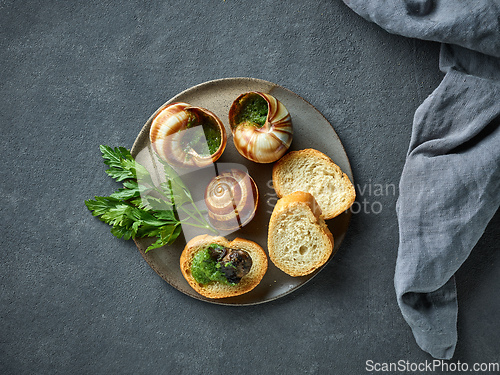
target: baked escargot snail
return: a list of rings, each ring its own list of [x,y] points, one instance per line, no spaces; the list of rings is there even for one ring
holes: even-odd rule
[[[219,159],[225,148],[227,141],[226,131],[222,122],[215,114],[205,108],[193,106],[182,102],[176,102],[168,105],[156,114],[151,123],[150,134],[150,139],[153,149],[159,157],[173,166],[194,167],[204,167]]]
[[[258,203],[258,190],[255,181],[244,171],[237,169],[232,169],[221,173],[213,178],[206,187],[205,194],[205,202],[207,207],[209,219],[214,228],[221,230],[235,230],[241,228],[250,222],[255,215]]]
[[[211,258],[219,264],[218,270],[229,283],[236,284],[240,282],[241,278],[249,272],[252,266],[252,259],[246,250],[227,248],[213,243],[208,249]]]
[[[233,137],[234,144],[239,153],[246,158],[257,163],[270,163],[279,159],[287,150],[292,142],[293,134],[292,123],[290,114],[286,108],[281,102],[271,95],[260,92],[248,92],[239,96],[233,103],[229,111],[229,121]]]

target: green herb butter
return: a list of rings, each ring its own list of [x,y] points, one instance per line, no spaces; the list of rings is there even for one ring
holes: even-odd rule
[[[203,128],[205,135],[210,154],[214,154],[219,148],[221,144],[221,135],[219,130],[213,126],[208,125],[204,125]]]
[[[242,107],[242,109],[238,116],[237,122],[242,123],[246,122],[258,127],[262,127],[265,123],[267,118],[268,112],[268,104],[266,100],[259,95],[251,95],[245,102]]]
[[[218,260],[212,258],[210,250],[215,248],[225,249],[221,246],[216,244],[211,244],[204,249],[199,251],[194,257],[191,266],[191,272],[194,278],[198,283],[203,284],[207,284],[213,281],[220,282],[229,285],[234,285],[228,281],[224,274],[220,271],[221,265],[216,261]]]
[[[192,149],[199,153],[202,156],[208,156],[214,154],[219,148],[221,144],[221,135],[217,125],[212,123],[212,121],[207,117],[200,117],[190,114],[186,126],[187,130],[196,126],[202,126],[204,138],[200,131],[199,136],[188,140],[184,147],[184,151],[187,152]],[[205,143],[207,144],[208,150],[206,150]]]

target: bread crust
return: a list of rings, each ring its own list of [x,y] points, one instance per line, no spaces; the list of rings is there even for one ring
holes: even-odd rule
[[[308,181],[304,183],[300,183],[298,179],[294,179],[294,185],[297,187],[291,191],[289,185],[283,181],[283,177],[286,173],[287,165],[296,159],[303,158],[310,160],[311,163],[318,162],[325,164],[331,170],[335,173],[345,190],[343,195],[344,201],[334,207],[327,207],[323,206],[322,210],[324,219],[326,220],[334,218],[349,208],[354,203],[356,195],[354,186],[349,178],[331,158],[316,149],[310,148],[296,151],[292,151],[285,155],[274,164],[272,174],[273,186],[278,197],[281,198],[294,191],[302,191],[310,193],[314,196],[315,192],[306,185]],[[316,200],[319,197],[315,196]]]
[[[274,215],[278,215],[282,210],[291,204],[296,203],[303,203],[307,205],[310,209],[316,218],[319,219],[322,215],[322,211],[320,207],[316,201],[313,195],[309,193],[301,191],[296,191],[279,199],[274,208],[271,217]]]
[[[222,236],[199,235],[190,240],[186,245],[180,257],[180,266],[182,274],[191,287],[199,294],[208,298],[215,299],[237,296],[248,292],[255,288],[260,282],[266,273],[268,266],[267,256],[264,250],[255,242],[241,238],[236,238],[230,242]],[[235,285],[227,285],[217,282],[212,282],[208,284],[201,284],[196,281],[191,273],[191,265],[195,255],[206,246],[212,244],[218,244],[225,247],[244,250],[249,254],[252,259],[252,266],[249,273],[243,277],[239,283]]]
[[[268,237],[268,245],[269,257],[276,266],[284,272],[293,277],[308,275],[326,263],[333,252],[334,238],[323,218],[321,209],[313,196],[309,193],[300,191],[296,191],[279,199],[273,210],[269,224]],[[281,251],[278,249],[281,245],[275,237],[282,218],[289,211],[298,206],[303,210],[307,210],[310,214],[308,218],[311,224],[316,226],[322,234],[322,237],[317,245],[320,250],[315,257],[302,266],[298,267],[289,267],[283,260],[280,255]],[[291,233],[293,228],[284,228]]]

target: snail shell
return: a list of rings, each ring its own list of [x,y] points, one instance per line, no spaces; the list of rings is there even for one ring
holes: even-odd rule
[[[227,135],[222,121],[212,112],[201,107],[197,107],[181,102],[176,102],[168,105],[156,114],[151,123],[150,134],[150,141],[153,149],[159,157],[173,166],[194,167],[204,167],[219,159],[225,148],[227,141]]]
[[[239,153],[246,158],[252,161],[260,163],[270,163],[279,159],[289,149],[293,136],[293,131],[291,118],[290,114],[286,108],[281,102],[271,95],[260,92],[248,92],[239,96],[233,103],[229,112],[229,121],[233,135],[234,144]],[[264,123],[260,125],[244,114],[247,108],[259,101],[263,103],[262,98],[267,104],[267,115]]]
[[[218,175],[211,180],[205,190],[205,201],[208,211],[209,220],[216,229],[223,230],[235,230],[241,228],[250,222],[255,215],[258,202],[258,191],[257,186],[253,179],[246,173],[237,169],[232,169]]]

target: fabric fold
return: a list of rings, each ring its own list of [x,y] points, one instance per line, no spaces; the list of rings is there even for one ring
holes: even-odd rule
[[[359,15],[367,20],[377,24],[390,33],[396,34],[408,37],[456,45],[488,55],[500,57],[500,40],[498,36],[500,31],[500,3],[496,0],[463,0],[459,3],[455,0],[342,0],[346,5]]]
[[[415,112],[410,143],[400,182],[400,191],[396,206],[400,236],[394,279],[397,301],[403,316],[411,328],[417,344],[435,358],[451,360],[456,347],[458,306],[454,274],[467,258],[500,205],[500,4],[492,0],[471,0],[458,3],[450,0],[343,0],[347,5],[364,18],[377,24],[389,32],[409,37],[441,42],[440,68],[445,74],[441,83]]]
[[[400,181],[400,194],[396,205],[400,234],[400,240],[394,280],[398,303],[404,317],[411,327],[417,343],[435,358],[450,359],[453,355],[457,339],[456,326],[458,310],[454,274],[467,258],[500,205],[500,83],[449,68],[441,84],[422,104],[415,113],[411,143]],[[443,46],[442,59],[450,59],[449,55],[456,47]]]

